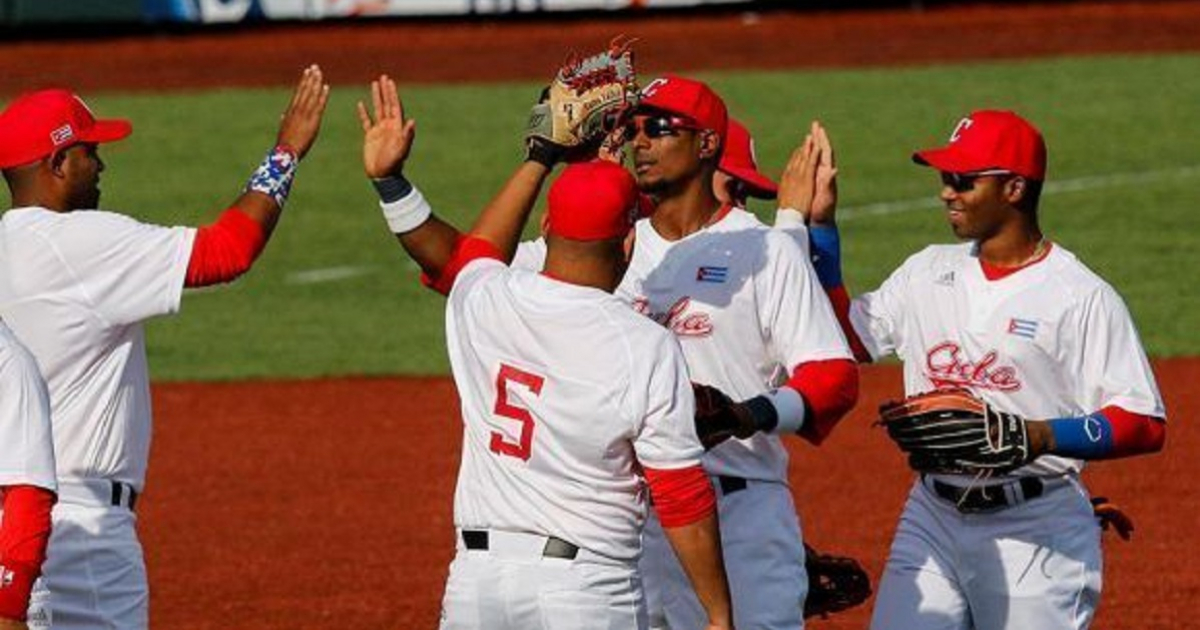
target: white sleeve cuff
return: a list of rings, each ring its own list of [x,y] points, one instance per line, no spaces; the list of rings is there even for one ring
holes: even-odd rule
[[[405,197],[390,203],[380,202],[381,209],[391,231],[396,234],[402,234],[414,230],[425,222],[432,215],[432,209],[419,190],[414,185],[412,189]]]
[[[773,432],[779,434],[794,434],[802,427],[806,416],[805,403],[800,393],[791,387],[784,386],[765,394],[768,400],[772,403],[776,410],[778,418],[778,424]]]
[[[802,228],[806,228],[807,224],[802,213],[793,208],[778,208],[775,217],[775,227],[785,229]]]

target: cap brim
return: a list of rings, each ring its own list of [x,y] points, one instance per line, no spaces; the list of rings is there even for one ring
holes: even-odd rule
[[[943,172],[960,173],[967,173],[985,170],[995,166],[990,164],[983,164],[962,153],[951,148],[941,148],[915,152],[912,156],[913,162],[919,165],[929,166]]]
[[[757,171],[737,168],[720,168],[723,172],[743,183],[750,197],[762,199],[773,199],[777,196],[778,190],[777,184]]]
[[[132,133],[132,125],[128,120],[120,119],[108,119],[106,120],[97,120],[92,128],[78,138],[79,142],[94,143],[102,143],[116,141],[126,138]]]

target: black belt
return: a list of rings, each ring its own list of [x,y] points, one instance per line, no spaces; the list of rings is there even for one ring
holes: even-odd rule
[[[1042,480],[1036,477],[1022,477],[1012,482],[983,486],[961,487],[932,479],[932,489],[937,496],[953,504],[962,513],[987,512],[1009,507],[1041,496],[1045,491],[1045,485]]]
[[[111,505],[120,507],[125,506],[133,512],[139,495],[132,485],[116,481],[112,481],[111,486]]]
[[[579,551],[579,547],[567,541],[553,536],[549,536],[542,551],[543,557],[571,560],[575,559]],[[485,530],[462,530],[461,534],[465,547],[469,550],[489,550],[489,532]]]
[[[723,495],[726,496],[746,489],[748,483],[745,478],[721,475],[718,475],[717,479]]]

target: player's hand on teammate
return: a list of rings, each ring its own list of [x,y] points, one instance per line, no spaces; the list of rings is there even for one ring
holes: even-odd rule
[[[297,157],[303,158],[311,148],[317,137],[324,112],[328,101],[329,85],[325,82],[321,69],[315,64],[304,69],[291,101],[282,117],[276,143],[289,146],[296,151]]]
[[[416,135],[416,121],[405,118],[403,105],[399,97],[395,82],[385,74],[371,84],[373,115],[360,100],[357,104],[358,116],[364,133],[363,148],[363,164],[367,176],[376,179],[401,174],[404,163],[410,152]]]

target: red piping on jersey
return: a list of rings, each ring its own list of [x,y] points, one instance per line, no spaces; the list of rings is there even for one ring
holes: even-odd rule
[[[24,621],[29,602],[29,596],[34,582],[41,573],[51,528],[51,509],[57,497],[53,492],[39,487],[24,485],[15,485],[3,488],[3,514],[0,519],[0,618]]]
[[[722,220],[731,212],[734,207],[732,204],[726,203],[721,206],[709,219],[705,224],[706,227],[714,225]]]
[[[238,208],[232,207],[221,214],[216,223],[198,228],[188,265],[185,281],[186,287],[202,287],[231,281],[248,271],[265,246],[267,238],[261,225]]]
[[[843,285],[825,289],[833,308],[837,319],[850,346],[856,360],[860,363],[871,363],[873,358],[854,329],[849,315],[851,300],[847,291]]]
[[[460,235],[455,242],[449,259],[441,271],[435,278],[422,272],[421,281],[423,285],[444,295],[448,295],[458,274],[472,261],[479,258],[490,258],[503,261],[504,257],[499,249],[493,244],[485,239],[468,235]]]
[[[980,259],[979,263],[986,279],[990,281],[994,281],[1002,279],[1016,272],[1036,264],[1045,259],[1049,254],[1053,246],[1052,242],[1047,241],[1044,249],[1038,256],[1019,265],[1014,267],[1002,267],[987,262]]]
[[[1160,451],[1165,444],[1166,424],[1165,419],[1131,412],[1117,406],[1106,406],[1099,411],[1109,420],[1112,430],[1112,447],[1106,459],[1123,457]]]
[[[805,362],[795,368],[792,376],[786,384],[800,393],[806,404],[806,418],[798,433],[814,444],[820,444],[832,431],[834,427],[854,406],[858,398],[859,375],[856,363],[847,359],[828,360]]]
[[[682,527],[699,521],[714,513],[716,502],[715,492],[709,479],[702,466],[697,465],[681,469],[655,469],[644,467],[644,473],[648,483],[654,507],[664,528]]]

